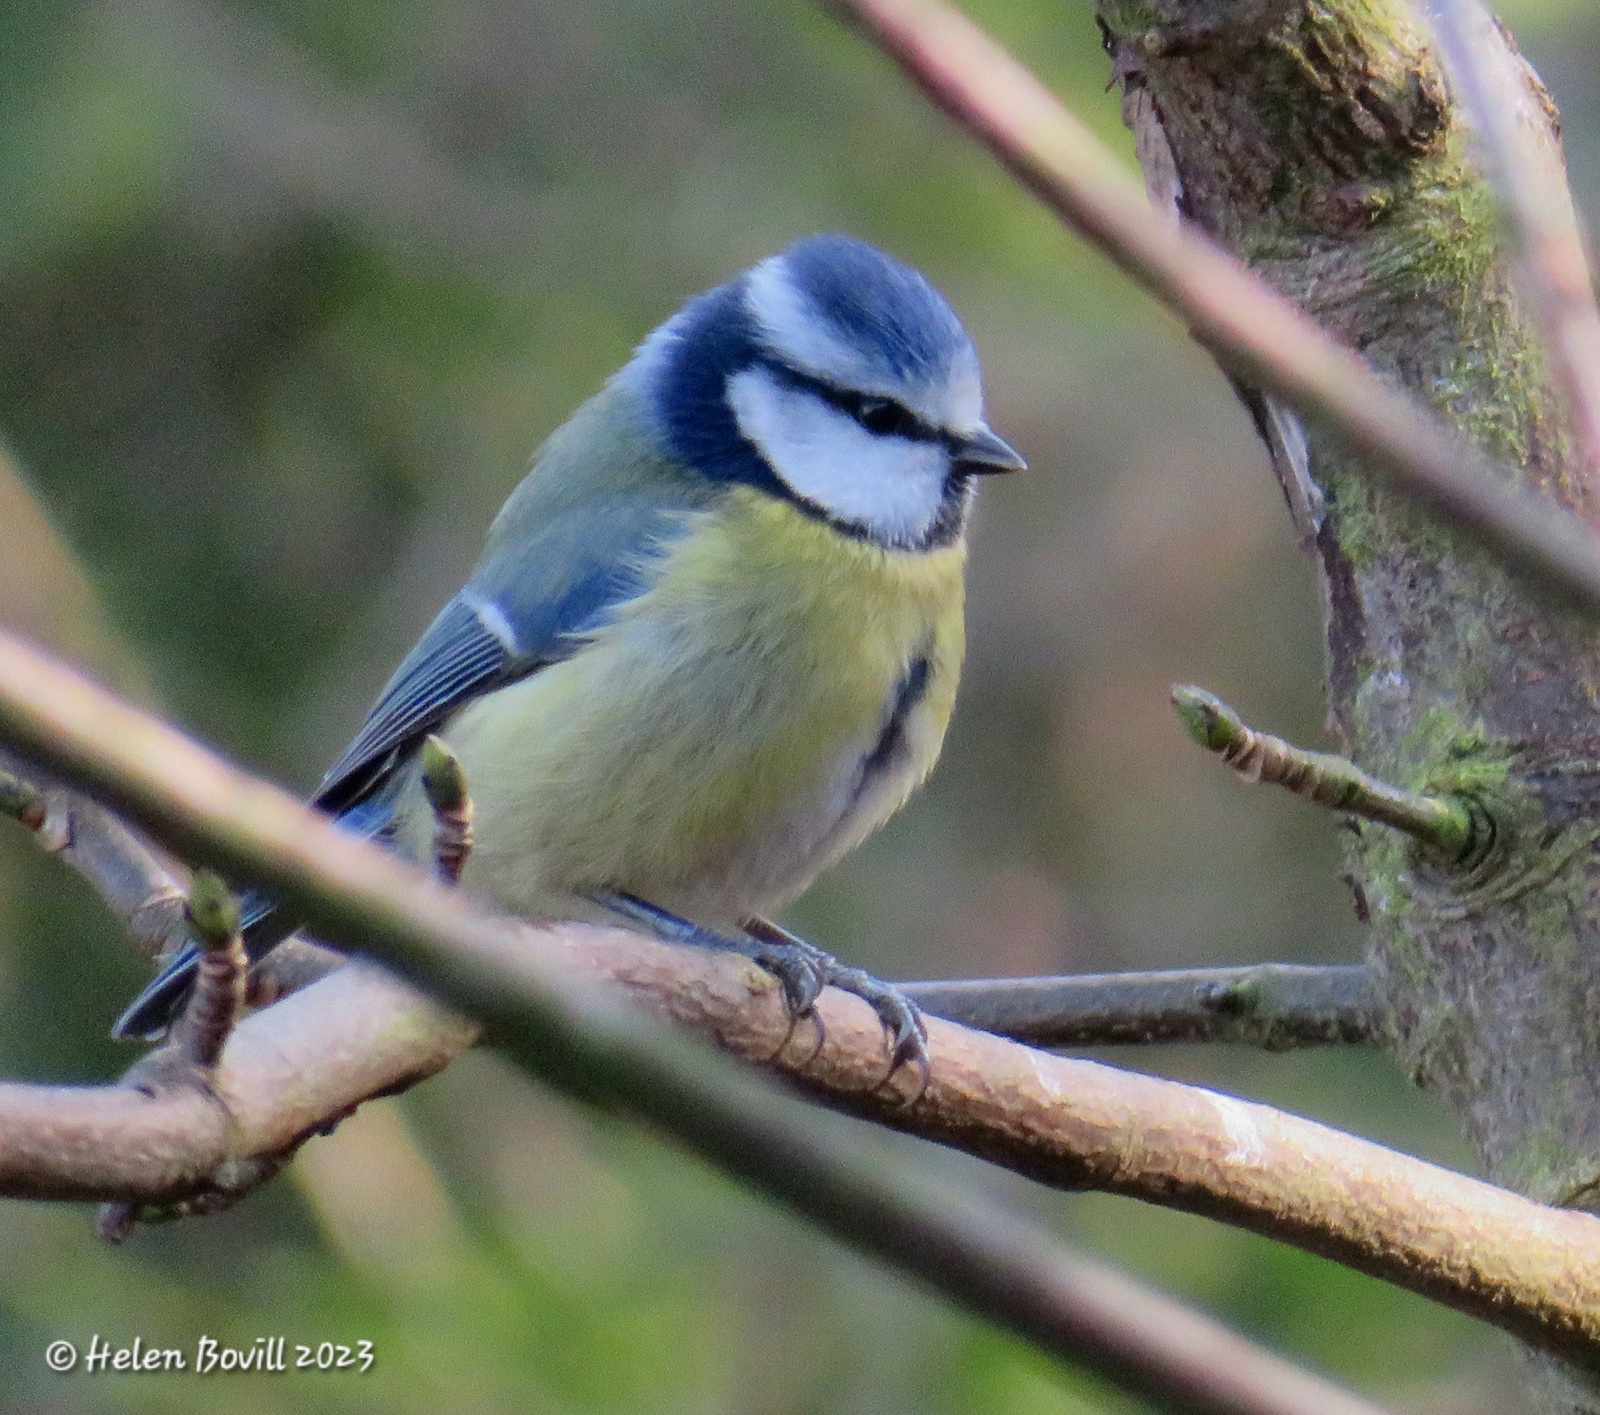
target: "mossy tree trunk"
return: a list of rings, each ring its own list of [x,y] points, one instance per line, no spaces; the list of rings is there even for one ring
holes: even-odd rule
[[[1474,793],[1494,827],[1492,844],[1459,867],[1442,868],[1384,826],[1361,825],[1352,836],[1352,869],[1371,916],[1369,957],[1383,984],[1386,1045],[1406,1072],[1455,1111],[1493,1180],[1547,1202],[1600,1207],[1600,713],[1600,633],[1589,620],[1549,601],[1449,531],[1376,486],[1333,436],[1311,427],[1306,465],[1326,507],[1312,545],[1325,592],[1330,719],[1347,752],[1369,772],[1410,787]],[[1423,21],[1405,0],[1099,0],[1103,27],[1154,197],[1179,208],[1371,361],[1381,373],[1430,403],[1526,480],[1583,512],[1579,454],[1499,236],[1495,207]],[[1600,1411],[1600,1383],[1542,1367],[1538,1400],[1549,1411]],[[1550,102],[1525,69],[1531,110],[1555,132]],[[1280,439],[1273,440],[1280,476],[1295,475]]]

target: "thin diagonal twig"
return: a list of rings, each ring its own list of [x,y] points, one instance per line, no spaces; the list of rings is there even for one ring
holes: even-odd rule
[[[142,953],[151,958],[164,957],[188,938],[184,907],[187,892],[181,869],[101,805],[45,776],[41,782],[36,765],[0,749],[0,815],[8,816],[33,833],[38,844],[93,881],[101,899]]]

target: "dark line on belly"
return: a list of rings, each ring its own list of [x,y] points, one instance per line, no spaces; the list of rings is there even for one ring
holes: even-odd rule
[[[906,724],[910,715],[926,694],[930,675],[930,663],[927,655],[918,655],[910,664],[896,688],[890,710],[878,740],[872,749],[862,760],[858,781],[852,800],[858,799],[875,777],[882,773],[904,748]]]

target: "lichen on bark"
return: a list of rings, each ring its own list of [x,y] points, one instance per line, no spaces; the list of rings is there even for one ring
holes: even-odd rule
[[[1496,823],[1495,848],[1465,869],[1442,868],[1386,827],[1363,824],[1352,834],[1351,865],[1372,911],[1369,957],[1381,980],[1387,1048],[1413,1078],[1455,1110],[1491,1178],[1544,1201],[1600,1208],[1600,812],[1600,633],[1588,619],[1546,598],[1439,522],[1379,486],[1326,429],[1308,427],[1309,468],[1326,508],[1313,548],[1325,593],[1330,724],[1345,751],[1370,773],[1417,790],[1471,792]],[[1403,0],[1099,0],[1099,17],[1154,189],[1273,284],[1525,481],[1584,513],[1578,450],[1501,240],[1495,204],[1423,20]],[[1591,1396],[1566,1391],[1551,1408],[1600,1409]],[[1540,90],[1533,109],[1552,115],[1553,110]]]

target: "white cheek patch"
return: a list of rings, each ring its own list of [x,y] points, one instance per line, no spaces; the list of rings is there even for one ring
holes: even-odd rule
[[[872,434],[845,413],[806,390],[783,383],[769,371],[758,367],[744,370],[728,381],[727,397],[743,434],[755,444],[771,467],[793,492],[840,520],[862,527],[881,543],[913,546],[927,539],[946,497],[949,457],[942,443]]]

